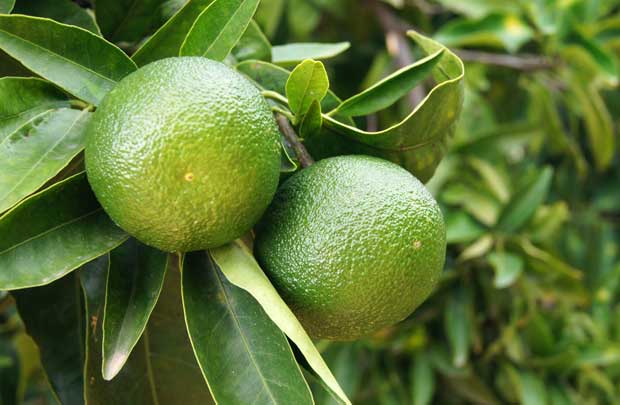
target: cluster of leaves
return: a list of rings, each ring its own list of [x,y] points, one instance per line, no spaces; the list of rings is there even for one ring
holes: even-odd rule
[[[410,30],[406,46],[417,44],[420,57],[342,102],[331,90],[325,65],[318,60],[333,58],[350,47],[348,43],[289,43],[273,47],[264,32],[271,26],[264,18],[285,5],[255,0],[200,0],[157,2],[146,0],[79,2],[43,0],[4,1],[0,1],[0,237],[0,290],[10,290],[0,296],[0,302],[7,307],[7,336],[2,341],[0,398],[10,404],[40,393],[42,384],[26,384],[41,379],[41,369],[33,366],[40,359],[51,387],[42,397],[68,404],[163,403],[277,403],[310,404],[322,396],[339,403],[351,403],[314,344],[258,266],[248,248],[252,240],[236,241],[218,249],[181,255],[164,253],[143,245],[118,228],[104,212],[91,191],[84,172],[83,151],[86,128],[99,102],[122,78],[149,62],[172,56],[197,56],[223,61],[253,81],[271,102],[279,121],[283,123],[283,172],[294,172],[302,162],[297,135],[288,133],[293,126],[315,158],[347,153],[371,154],[395,161],[425,181],[431,177],[443,157],[462,106],[464,69],[460,58],[435,41]],[[387,111],[421,82],[430,89],[414,110],[412,105],[384,130],[360,129],[358,120]],[[295,16],[294,5],[287,5],[288,16]]]

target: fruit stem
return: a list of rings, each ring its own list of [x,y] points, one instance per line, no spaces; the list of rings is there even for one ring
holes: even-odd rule
[[[299,162],[303,168],[305,168],[311,165],[315,162],[299,138],[287,117],[280,113],[276,113],[275,116],[279,127],[286,141],[293,150]]]
[[[274,91],[267,90],[263,90],[261,93],[265,98],[269,98],[284,104],[288,106],[289,101],[286,97]]]

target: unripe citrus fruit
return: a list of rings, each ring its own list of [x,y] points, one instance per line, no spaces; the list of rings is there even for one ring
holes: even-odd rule
[[[444,264],[446,244],[443,217],[435,200],[419,181],[407,171],[388,161],[366,156],[344,156],[323,160],[293,176],[282,185],[259,225],[255,246],[256,255],[267,274],[310,334],[315,337],[339,340],[354,339],[404,319],[431,293],[439,278]]]
[[[103,208],[119,226],[144,243],[166,251],[191,251],[219,246],[241,236],[257,222],[274,195],[279,179],[279,133],[269,107],[260,93],[247,79],[221,63],[198,57],[180,57],[161,60],[148,65],[124,78],[101,102],[88,129],[85,159],[88,179]]]

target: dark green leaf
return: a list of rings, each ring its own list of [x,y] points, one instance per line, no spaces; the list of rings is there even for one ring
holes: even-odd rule
[[[286,6],[286,0],[262,0],[256,14],[256,20],[269,38],[273,38],[275,34]]]
[[[469,355],[470,337],[470,324],[471,320],[469,314],[472,309],[468,291],[463,288],[459,288],[449,297],[445,311],[444,324],[446,335],[450,344],[452,353],[452,364],[457,367],[462,367],[467,363]]]
[[[398,163],[424,182],[431,177],[445,153],[448,140],[454,134],[456,121],[459,117],[463,101],[463,81],[464,67],[459,58],[446,49],[433,72],[436,85],[417,108],[400,122],[386,129],[376,132],[363,131],[346,124],[337,117],[324,117],[324,130],[321,135],[307,139],[305,143],[313,157],[319,159],[329,156],[349,154],[365,154],[377,156]],[[424,50],[428,55],[445,48],[441,44],[413,32],[408,33]]]
[[[49,83],[39,79],[31,78],[4,77],[0,79],[0,142],[37,115],[49,110],[62,107],[68,107],[69,103],[66,96],[54,86]],[[18,93],[21,97],[13,97]]]
[[[350,46],[350,42],[342,42],[338,43],[291,43],[272,47],[273,57],[273,63],[285,65],[295,64],[307,59],[322,60],[332,58],[348,50]]]
[[[127,242],[110,252],[110,265],[106,288],[105,308],[103,326],[103,379],[110,380],[117,375],[125,363],[144,331],[150,316],[161,292],[167,268],[167,254],[139,243],[134,238],[130,238]]]
[[[258,60],[271,61],[272,57],[272,50],[270,42],[263,33],[257,23],[253,19],[248,26],[245,32],[235,47],[232,52],[237,61],[252,60]]]
[[[488,257],[489,262],[493,267],[495,271],[494,286],[497,288],[506,288],[513,284],[519,277],[523,271],[524,264],[523,260],[520,256],[507,252],[492,252]]]
[[[167,271],[163,289],[144,333],[119,374],[111,381],[105,381],[102,377],[102,331],[107,270],[107,263],[99,268],[85,269],[80,274],[85,293],[88,313],[88,322],[85,372],[85,400],[90,405],[114,405],[137,404],[161,405],[168,404],[212,404],[208,389],[197,365],[185,330],[180,292],[180,276],[177,256],[169,255],[169,271]]]
[[[160,0],[97,0],[95,4],[95,12],[98,23],[105,38],[113,42],[125,41],[131,43],[138,41],[161,26],[173,12],[176,12],[178,8],[182,6],[184,2],[181,0],[164,1]]]
[[[204,10],[196,20],[181,47],[180,55],[185,56],[201,56],[216,60],[224,60],[237,43],[247,28],[259,4],[259,0],[216,0]]]
[[[553,177],[553,168],[546,167],[528,184],[521,190],[515,193],[510,202],[505,206],[500,215],[496,227],[497,229],[503,232],[510,233],[517,231],[530,219],[541,204],[546,200]]]
[[[347,404],[351,404],[309,337],[297,319],[279,295],[269,280],[265,275],[252,255],[240,241],[236,241],[220,248],[214,249],[211,252],[213,258],[222,272],[231,283],[245,290],[256,299],[274,323],[293,341],[304,356],[310,366],[321,378],[333,392]]]
[[[68,0],[18,0],[13,11],[14,14],[22,14],[39,17],[49,18],[62,23],[80,27],[99,35],[100,31],[92,15],[72,1]]]
[[[374,113],[388,107],[410,92],[414,87],[429,76],[443,53],[443,48],[436,52],[420,60],[413,64],[401,69],[360,93],[344,101],[336,109],[329,113],[331,115],[337,112],[343,115],[352,116],[361,116]]]
[[[11,292],[16,301],[20,316],[26,327],[27,332],[34,340],[38,346],[41,353],[41,360],[53,389],[59,400],[64,404],[83,404],[83,379],[85,319],[83,296],[78,276],[72,273],[46,286]]]
[[[83,149],[85,141],[85,130],[90,118],[90,112],[70,109],[51,110],[51,111],[38,115],[0,142],[0,209],[0,213],[11,207],[22,199],[38,189],[57,174]]]
[[[30,70],[51,81],[67,91],[89,103],[96,104],[114,87],[119,80],[136,69],[135,65],[122,51],[93,33],[77,27],[65,25],[48,19],[17,15],[0,15],[0,48],[19,61]]]
[[[309,137],[315,135],[320,132],[322,125],[322,121],[321,106],[318,100],[314,100],[310,106],[307,112],[304,116],[298,130],[299,134],[301,138]]]
[[[321,62],[310,60],[306,60],[297,66],[291,73],[286,84],[286,93],[290,108],[295,115],[301,116],[305,114],[315,100],[319,102],[325,97],[329,88],[329,80],[324,66]]]
[[[323,356],[333,372],[336,378],[340,383],[344,391],[348,396],[353,397],[361,387],[364,370],[364,366],[360,360],[363,356],[363,352],[360,351],[358,346],[351,342],[339,343],[334,342],[323,352]],[[317,405],[338,405],[343,404],[341,400],[331,392],[328,387],[322,387],[324,388],[315,395]],[[314,379],[316,380],[315,376],[311,374]]]
[[[269,318],[257,302],[245,291],[229,283],[214,263],[208,252],[195,252],[186,255],[182,270],[183,300],[188,332],[198,361],[215,399],[220,403],[313,404],[311,394],[285,336]]]
[[[0,289],[7,290],[26,288],[48,284],[73,270],[119,245],[127,238],[126,234],[114,224],[102,210],[90,188],[84,174],[78,174],[26,199],[0,218]]]

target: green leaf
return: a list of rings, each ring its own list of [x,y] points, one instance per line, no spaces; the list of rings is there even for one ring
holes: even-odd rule
[[[325,97],[329,88],[329,80],[324,66],[321,62],[310,60],[306,60],[297,66],[291,73],[286,83],[286,94],[288,98],[290,108],[295,115],[300,116],[304,115],[315,100],[319,102]]]
[[[248,26],[245,32],[235,47],[232,52],[237,61],[252,60],[260,60],[271,61],[272,57],[272,49],[271,44],[258,25],[253,19]]]
[[[304,116],[298,130],[301,138],[309,137],[314,135],[320,132],[323,123],[321,111],[321,106],[319,100],[314,100],[310,106],[307,112]]]
[[[520,246],[528,257],[535,263],[539,263],[544,270],[550,272],[575,280],[580,280],[583,278],[583,274],[580,270],[575,268],[548,252],[535,246],[527,239],[524,238],[520,240]]]
[[[523,260],[520,256],[507,252],[498,252],[489,253],[488,260],[495,270],[494,285],[497,288],[506,288],[513,284],[520,276],[522,274],[524,265]]]
[[[171,9],[174,11],[184,3],[182,1],[142,0],[97,0],[95,4],[95,12],[98,23],[105,38],[113,42],[117,42],[124,41],[130,43],[137,42],[164,24],[169,16]]]
[[[308,335],[292,312],[284,302],[251,254],[240,242],[237,241],[211,251],[212,256],[222,272],[231,283],[249,292],[259,303],[271,319],[296,345],[314,371],[318,374],[331,390],[347,404],[351,403],[340,387]]]
[[[446,48],[433,73],[436,85],[419,105],[402,120],[388,128],[377,132],[362,131],[347,124],[337,117],[324,116],[324,130],[321,135],[309,138],[305,143],[311,154],[317,159],[335,155],[356,154],[364,154],[376,156],[392,161],[404,167],[424,182],[430,179],[445,153],[449,138],[454,134],[456,121],[459,117],[463,102],[463,82],[464,68],[460,59]],[[444,48],[443,45],[414,32],[408,32],[410,36],[422,47],[427,54],[432,54]]]
[[[601,73],[603,73],[605,81],[609,86],[617,86],[619,81],[619,67],[618,62],[614,55],[601,46],[596,40],[587,37],[577,30],[573,32],[568,42],[571,44],[575,44],[579,45],[597,66]]]
[[[75,3],[69,0],[18,0],[13,11],[14,14],[22,14],[39,17],[49,18],[64,24],[72,25],[83,28],[96,34],[100,35],[99,29],[92,15],[85,9],[79,6]]]
[[[273,46],[272,50],[273,56],[272,62],[283,65],[291,65],[299,63],[307,59],[320,60],[329,59],[337,56],[344,52],[350,48],[350,42],[341,42],[339,43],[291,43],[277,46]]]
[[[54,86],[43,80],[32,78],[5,77],[0,79],[0,142],[19,128],[36,116],[46,111],[56,108],[69,107],[69,103],[66,96]],[[13,97],[18,93],[21,97]]]
[[[321,17],[321,11],[313,1],[307,0],[287,0],[287,13],[288,27],[291,32],[291,38],[307,38],[311,33],[319,24]]]
[[[188,333],[198,361],[215,399],[218,403],[313,404],[311,394],[284,334],[271,321],[257,302],[245,291],[231,284],[226,279],[214,263],[208,252],[194,252],[186,255],[183,266],[182,277],[183,300]]]
[[[412,393],[413,405],[428,405],[431,403],[436,387],[436,382],[434,372],[427,354],[423,353],[419,353],[414,357],[412,366],[410,372],[410,388]]]
[[[62,170],[83,149],[85,141],[85,130],[91,115],[88,111],[82,111],[70,109],[61,109],[44,113],[35,117],[0,142],[0,170],[3,174],[0,178],[0,212],[4,211],[38,189]]]
[[[216,60],[224,60],[245,32],[259,4],[259,0],[216,0],[204,10],[196,20],[184,41],[180,51],[180,56],[201,56]]]
[[[465,212],[461,210],[454,212],[449,212],[445,214],[446,222],[446,239],[448,244],[459,243],[469,243],[481,237],[485,232],[485,228],[473,219]]]
[[[112,381],[105,381],[102,377],[102,330],[108,261],[104,261],[96,268],[87,268],[80,272],[80,276],[86,298],[88,319],[85,372],[85,400],[90,405],[159,404],[210,404],[214,403],[197,365],[185,330],[180,292],[180,275],[177,255],[168,255],[169,267],[159,299],[150,317],[148,325],[136,347],[132,352],[123,368]]]
[[[82,100],[96,105],[116,84],[119,80],[136,69],[135,64],[118,48],[94,34],[84,29],[59,23],[48,19],[17,15],[0,15],[0,48],[35,73],[49,80]]]
[[[534,31],[523,21],[517,15],[501,14],[493,14],[478,20],[462,19],[455,20],[446,24],[435,34],[434,39],[439,42],[451,47],[457,47],[468,46],[505,48],[510,52],[515,52],[523,45],[533,38]]]
[[[496,228],[502,232],[511,233],[518,231],[534,214],[540,205],[546,200],[551,184],[553,177],[553,169],[550,167],[545,167],[534,179],[521,190],[515,193],[512,199],[504,208],[499,216]]]
[[[83,374],[85,334],[85,321],[83,296],[79,280],[76,273],[72,273],[46,286],[21,290],[12,292],[21,318],[25,324],[27,333],[33,338],[39,348],[41,355],[41,360],[53,390],[61,403],[66,404],[83,404]]]
[[[15,0],[0,0],[0,14],[9,14],[12,10],[15,4]]]
[[[178,56],[183,43],[194,22],[198,17],[214,0],[188,0],[188,2],[176,13],[153,35],[133,54],[132,58],[138,66],[143,66],[151,62],[161,59]]]
[[[126,234],[114,224],[102,210],[90,188],[84,174],[78,174],[28,198],[0,218],[0,235],[4,235],[0,242],[0,290],[20,289],[48,284],[119,245],[127,238]]]
[[[522,371],[519,375],[520,394],[521,404],[526,405],[547,405],[547,392],[545,382],[533,373],[526,371]]]
[[[436,52],[420,60],[413,64],[401,69],[360,93],[342,102],[340,106],[331,112],[330,115],[337,112],[343,115],[352,116],[361,116],[371,114],[384,109],[390,106],[407,94],[417,85],[428,76],[439,61],[445,50],[441,49]]]
[[[333,342],[322,354],[333,372],[336,378],[340,383],[344,392],[351,397],[355,395],[360,388],[365,368],[361,361],[364,353],[359,350],[359,346],[352,342],[338,343]],[[321,385],[322,389],[315,394],[315,400],[318,405],[340,405],[343,403],[328,387]],[[306,375],[319,384],[324,383],[307,370]]]
[[[457,367],[462,367],[467,363],[469,355],[470,337],[470,318],[469,314],[472,310],[469,292],[463,288],[458,288],[448,299],[445,311],[444,322],[444,326],[452,354],[452,364]]]
[[[286,0],[262,0],[260,3],[255,17],[257,22],[261,27],[269,38],[273,38],[278,27],[286,5]]]
[[[132,237],[127,242],[110,252],[110,264],[107,281],[103,327],[103,360],[102,364],[103,376],[104,380],[110,380],[118,374],[141,337],[161,292],[166,272],[168,261],[165,253],[141,244]]]

